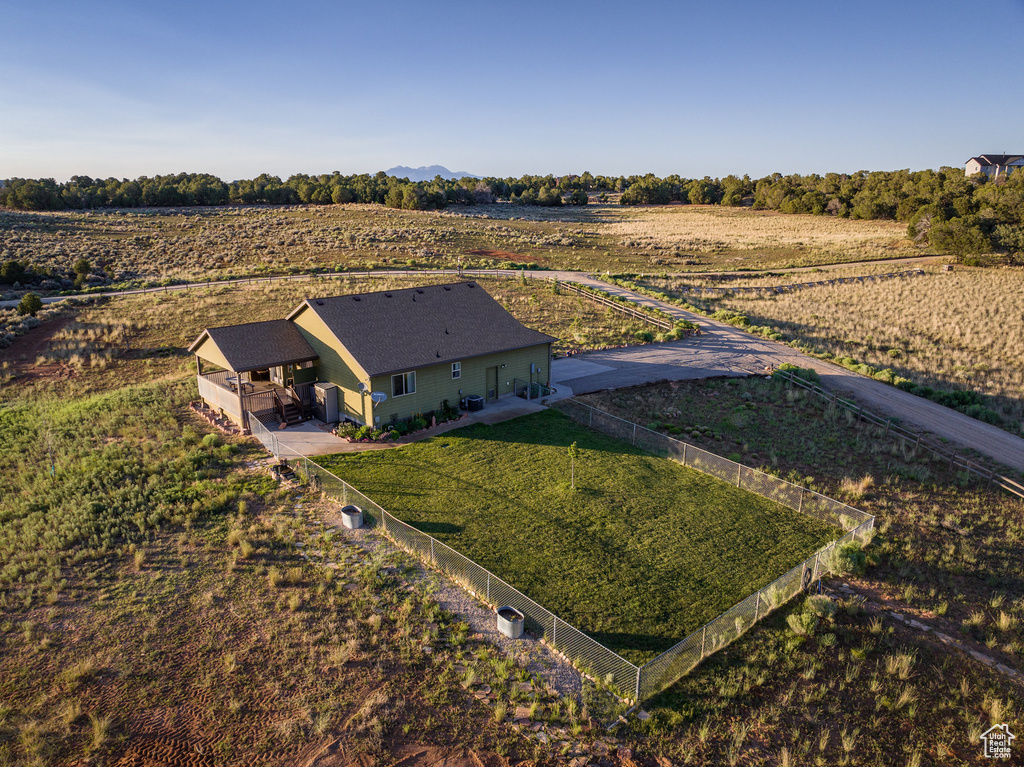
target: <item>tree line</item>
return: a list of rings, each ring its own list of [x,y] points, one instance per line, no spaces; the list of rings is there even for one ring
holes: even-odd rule
[[[384,174],[295,174],[285,180],[265,173],[253,179],[226,182],[209,174],[179,174],[118,180],[75,176],[62,184],[50,179],[9,179],[0,190],[0,207],[30,211],[111,208],[208,206],[232,204],[267,205],[372,203],[400,209],[423,210],[506,201],[516,204],[541,206],[586,205],[595,193],[601,200],[617,192],[622,205],[710,204],[859,219],[890,219],[908,223],[908,237],[941,251],[961,255],[1000,251],[1012,254],[1024,253],[1024,172],[994,181],[981,174],[967,178],[961,169],[944,167],[938,170],[782,175],[690,179],[676,175],[596,176],[588,172],[580,175],[467,178],[451,180],[437,176],[432,181],[414,182]]]

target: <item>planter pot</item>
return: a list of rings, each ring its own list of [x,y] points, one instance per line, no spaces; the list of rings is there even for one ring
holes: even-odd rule
[[[362,510],[353,505],[349,505],[342,508],[341,512],[344,527],[348,529],[357,529],[361,527],[363,523],[363,515]]]
[[[497,627],[500,632],[506,636],[513,639],[517,639],[522,637],[524,628],[525,617],[521,612],[510,606],[505,606],[497,609]]]

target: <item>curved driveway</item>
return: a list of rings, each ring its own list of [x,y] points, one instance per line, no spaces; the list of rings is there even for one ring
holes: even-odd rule
[[[788,346],[753,335],[742,330],[640,294],[601,281],[579,272],[526,272],[527,277],[568,281],[589,285],[660,310],[678,318],[699,322],[703,334],[697,338],[674,342],[587,353],[556,364],[551,375],[576,393],[581,393],[663,380],[680,380],[722,375],[744,375],[763,372],[767,366],[787,362],[818,371],[824,388],[853,395],[864,407],[978,452],[1024,473],[1024,439],[925,399],[804,354]],[[229,280],[128,291],[86,294],[94,296],[131,295],[269,281],[310,279],[314,277],[359,276],[363,273],[348,272],[335,275],[292,275],[284,277]],[[519,276],[521,271],[465,270],[461,274],[477,276],[496,275]],[[412,272],[395,270],[382,274],[460,274],[452,270],[417,270]],[[0,307],[15,307],[18,301],[4,301]],[[47,303],[63,300],[63,296],[42,299]]]
[[[694,339],[651,346],[630,347],[606,352],[595,352],[571,358],[613,367],[611,371],[565,379],[567,385],[576,393],[663,379],[679,380],[717,375],[737,375],[764,372],[767,365],[777,366],[786,362],[818,371],[822,386],[833,391],[848,393],[867,409],[976,451],[1002,464],[1024,472],[1024,440],[1003,430],[892,386],[849,371],[839,366],[804,354],[786,345],[759,337],[724,323],[685,311],[678,307],[580,274],[574,280],[627,298],[639,304],[657,308],[677,318],[699,322],[703,335]],[[632,371],[625,363],[636,362]],[[652,377],[643,376],[646,370]]]

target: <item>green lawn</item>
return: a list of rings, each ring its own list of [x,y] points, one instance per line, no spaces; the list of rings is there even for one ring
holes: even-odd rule
[[[770,501],[577,425],[557,411],[549,410],[493,426],[476,425],[393,450],[325,457],[321,463],[399,517],[444,542],[494,572],[561,617],[633,661],[645,661],[782,574],[840,532]],[[576,491],[569,487],[570,469],[567,447],[577,441]]]

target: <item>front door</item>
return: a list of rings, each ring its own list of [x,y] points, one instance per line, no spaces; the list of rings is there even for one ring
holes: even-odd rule
[[[489,401],[498,399],[498,366],[486,368],[486,382],[485,386],[486,392],[486,399]]]

